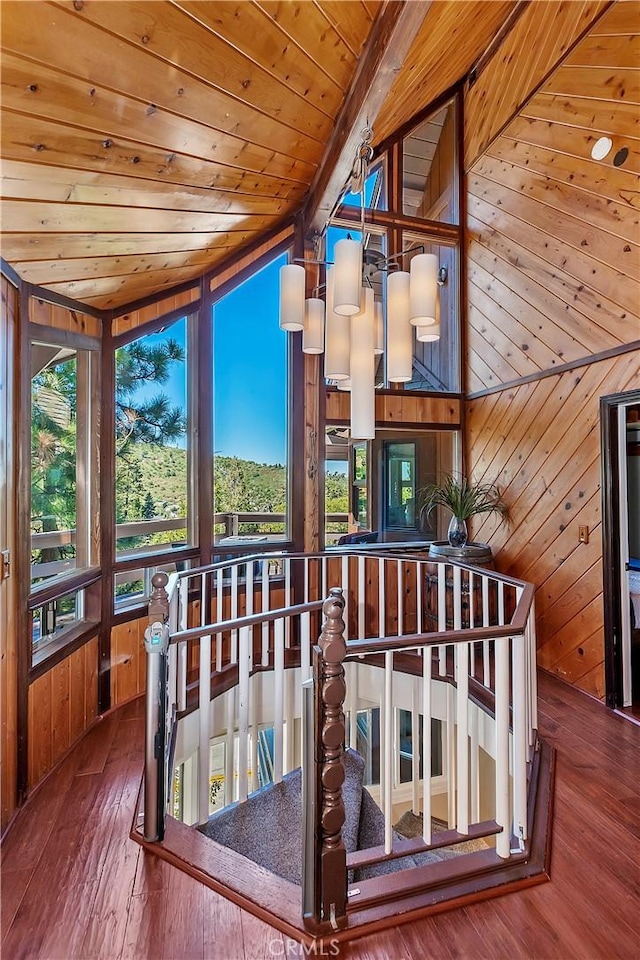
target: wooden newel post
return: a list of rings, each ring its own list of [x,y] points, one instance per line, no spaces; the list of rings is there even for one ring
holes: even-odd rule
[[[318,658],[316,768],[318,789],[316,811],[317,835],[319,840],[318,875],[318,922],[323,925],[328,923],[333,930],[346,926],[347,886],[346,853],[342,838],[342,828],[345,821],[345,811],[342,791],[345,775],[342,757],[344,752],[345,724],[343,709],[346,693],[343,662],[346,655],[345,626],[343,619],[344,603],[342,588],[332,588],[323,608],[325,619],[319,642],[320,654]]]

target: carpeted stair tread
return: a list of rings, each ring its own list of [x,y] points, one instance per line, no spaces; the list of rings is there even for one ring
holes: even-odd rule
[[[422,836],[423,830],[423,819],[421,813],[417,815],[408,809],[394,826],[394,830],[399,834],[401,838],[408,839]],[[438,848],[437,852],[440,859],[450,859],[464,854],[490,848],[483,838],[478,838]],[[447,831],[449,828],[446,822],[432,817],[432,836]]]
[[[271,784],[254,793],[245,802],[232,805],[213,815],[198,830],[217,842],[245,856],[274,873],[297,884],[301,883],[302,861],[301,769],[299,768],[284,776],[280,784]],[[363,792],[364,759],[353,750],[347,750],[343,757],[345,776],[343,790],[346,818],[343,828],[343,838],[347,852],[355,851],[357,846],[361,804]]]
[[[383,813],[366,789],[363,789],[360,824],[358,836],[358,849],[361,850],[383,845],[385,836],[385,822]],[[353,882],[359,882],[363,880],[390,874],[419,865],[438,862],[442,859],[437,851],[433,851],[382,862],[361,868],[354,872]],[[393,841],[404,839],[397,831],[393,830]]]

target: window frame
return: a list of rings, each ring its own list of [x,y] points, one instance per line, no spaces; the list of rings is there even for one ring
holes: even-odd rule
[[[22,390],[24,433],[23,457],[26,475],[27,507],[25,520],[28,545],[25,555],[26,599],[28,656],[27,660],[30,679],[47,670],[97,634],[100,624],[100,571],[101,529],[94,524],[100,510],[99,476],[100,470],[99,439],[100,435],[101,359],[101,338],[29,321],[26,327],[24,382]],[[34,344],[73,348],[78,356],[77,378],[81,376],[84,404],[78,399],[76,406],[76,475],[89,476],[89,483],[76,490],[76,531],[80,530],[86,556],[85,565],[52,576],[33,586],[31,574],[31,495],[32,393],[31,358]],[[82,616],[38,648],[33,642],[33,610],[66,597],[73,592],[82,595]],[[84,414],[80,421],[79,410]]]

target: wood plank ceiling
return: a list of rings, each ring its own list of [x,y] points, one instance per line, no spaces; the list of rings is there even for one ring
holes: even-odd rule
[[[6,0],[2,3],[2,255],[23,279],[101,309],[115,308],[187,281],[218,265],[299,211],[313,182],[377,16],[386,5],[380,0],[289,0],[107,2],[103,0],[53,2]],[[381,113],[378,141],[461,78],[481,55],[515,4],[509,1],[440,0],[430,6]]]

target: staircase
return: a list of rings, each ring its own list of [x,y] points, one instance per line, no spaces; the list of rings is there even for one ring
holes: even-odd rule
[[[286,880],[302,885],[302,776],[299,768],[284,776],[280,783],[267,785],[253,794],[243,803],[237,803],[213,814],[206,823],[198,827],[199,831],[218,843],[235,851]],[[385,823],[383,813],[364,785],[365,760],[355,751],[348,748],[343,755],[345,777],[342,792],[346,815],[341,837],[348,854],[384,845]],[[353,883],[420,865],[442,861],[465,852],[449,847],[384,862],[350,871],[349,883]],[[403,840],[402,835],[395,829],[394,840]]]
[[[372,925],[432,909],[545,879],[553,756],[537,737],[533,587],[491,571],[453,562],[435,564],[410,556],[353,553],[245,557],[172,576],[156,573],[147,634],[147,757],[144,787],[144,814],[131,835],[154,851],[301,940],[337,934],[344,939]],[[222,809],[212,814],[211,781],[223,783]],[[179,809],[181,823],[169,815]]]

